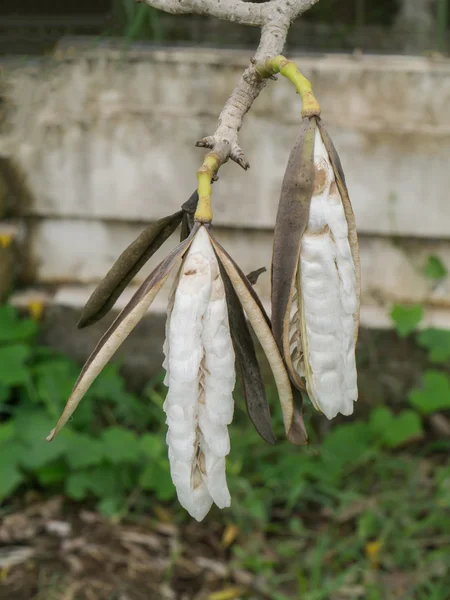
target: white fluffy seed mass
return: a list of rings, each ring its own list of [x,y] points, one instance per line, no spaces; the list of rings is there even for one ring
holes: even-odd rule
[[[230,444],[227,425],[232,421],[234,405],[232,394],[235,384],[235,357],[230,333],[225,292],[217,261],[207,231],[202,226],[197,233],[183,262],[172,292],[167,317],[164,367],[167,372],[165,382],[169,389],[164,405],[168,428],[167,439],[172,479],[176,488],[179,502],[199,522],[205,517],[214,502],[220,509],[230,505],[230,496],[226,482],[225,459],[230,450]]]
[[[299,344],[294,344],[297,348],[295,359],[299,374],[306,377],[307,390],[313,404],[330,419],[339,414],[348,415],[353,412],[353,405],[358,396],[355,351],[358,306],[355,269],[348,237],[348,228],[343,205],[330,160],[319,131],[316,130],[315,139],[314,160],[316,172],[314,194],[311,201],[308,225],[302,239],[298,275],[297,290],[293,291],[293,308],[291,312],[291,326],[299,332]]]

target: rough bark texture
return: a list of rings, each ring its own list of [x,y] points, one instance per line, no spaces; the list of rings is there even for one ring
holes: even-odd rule
[[[319,0],[274,0],[261,4],[241,1],[207,0],[144,0],[148,5],[175,14],[193,13],[212,16],[249,25],[261,27],[260,43],[252,60],[259,61],[281,54],[284,46],[289,28],[294,19],[317,3]],[[258,75],[252,63],[244,72],[220,114],[217,128],[214,134],[197,142],[196,146],[214,149],[219,142],[227,141],[226,151],[221,153],[222,163],[230,158],[239,164],[242,168],[247,169],[249,164],[238,142],[238,135],[245,115],[266,84],[266,80]]]

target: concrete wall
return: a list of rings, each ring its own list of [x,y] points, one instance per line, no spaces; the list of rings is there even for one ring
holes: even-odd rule
[[[194,141],[213,132],[219,112],[250,57],[241,52],[210,50],[152,50],[141,46],[124,52],[92,43],[66,46],[50,59],[32,64],[25,62],[5,65],[1,92],[6,102],[6,117],[0,137],[0,154],[12,156],[26,176],[28,198],[16,198],[15,208],[26,242],[22,250],[26,268],[21,272],[28,288],[44,287],[50,302],[79,308],[119,254],[147,223],[178,209],[195,187],[195,174],[204,153],[194,147]],[[345,169],[360,236],[363,276],[362,323],[371,327],[389,326],[387,312],[394,301],[426,303],[428,322],[450,327],[450,285],[448,277],[439,283],[424,278],[423,269],[430,254],[437,255],[450,270],[450,62],[425,58],[323,55],[293,57],[313,85]],[[240,140],[252,167],[247,173],[232,163],[224,166],[218,183],[214,185],[214,213],[218,236],[246,271],[270,264],[271,240],[282,176],[299,124],[300,100],[283,78],[269,84],[246,117]],[[265,303],[269,296],[269,277],[264,275],[257,286]],[[164,311],[164,294],[154,308]]]

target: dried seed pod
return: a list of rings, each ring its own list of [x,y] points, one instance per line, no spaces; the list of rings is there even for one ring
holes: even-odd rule
[[[300,134],[290,156],[283,183],[275,231],[272,270],[272,318],[274,335],[285,360],[292,381],[299,390],[306,391],[315,407],[331,419],[339,413],[347,415],[353,413],[353,404],[357,399],[355,351],[359,320],[360,270],[357,238],[354,218],[339,158],[320,119],[305,117]]]
[[[173,269],[179,267],[169,302],[164,349],[166,374],[165,382],[169,388],[164,407],[167,415],[169,456],[172,477],[181,504],[198,520],[203,519],[214,501],[221,509],[231,503],[226,482],[225,457],[229,451],[228,425],[232,420],[234,406],[232,394],[235,384],[235,365],[242,376],[244,393],[250,417],[261,436],[269,442],[274,441],[266,395],[249,330],[244,315],[244,310],[267,356],[279,393],[286,429],[293,441],[304,444],[306,437],[287,372],[270,328],[270,322],[251,284],[230,257],[211,235],[210,227],[195,223],[189,237],[167,256],[145,281],[102,338],[84,366],[59,421],[48,437],[49,442],[68,420],[99,373],[143,316]]]

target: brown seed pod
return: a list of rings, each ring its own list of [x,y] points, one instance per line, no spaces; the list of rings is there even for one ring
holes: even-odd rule
[[[307,393],[316,408],[330,418],[339,413],[350,414],[357,397],[355,350],[359,321],[360,267],[355,221],[339,157],[319,117],[305,117],[303,121],[301,131],[290,157],[283,182],[275,230],[272,270],[272,318],[274,335],[285,361],[292,381],[299,390]]]

